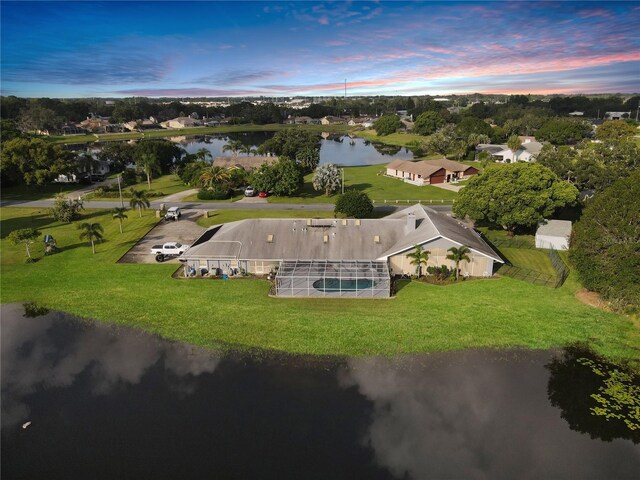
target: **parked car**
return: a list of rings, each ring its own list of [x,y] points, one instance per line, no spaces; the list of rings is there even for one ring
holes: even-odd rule
[[[105,180],[105,178],[104,174],[91,174],[90,177],[92,182],[101,182]]]
[[[247,197],[253,197],[255,194],[256,193],[254,188],[251,186],[247,186],[244,192],[244,195]]]
[[[259,195],[258,193],[259,198],[264,198],[268,197],[268,193],[266,192],[259,192]]]
[[[181,212],[179,207],[170,207],[167,211],[165,215],[165,220],[170,221],[168,220],[178,221],[181,216]]]
[[[161,254],[167,256],[180,255],[186,251],[190,247],[187,245],[183,245],[177,242],[167,242],[163,244],[155,245],[151,248],[150,253],[156,255]]]

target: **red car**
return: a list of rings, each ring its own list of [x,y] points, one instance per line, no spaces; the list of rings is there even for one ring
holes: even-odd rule
[[[267,192],[259,192],[259,195],[258,193],[259,198],[265,198],[269,195],[268,194]]]

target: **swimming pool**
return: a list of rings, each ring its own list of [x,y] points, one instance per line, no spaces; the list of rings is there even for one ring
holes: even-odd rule
[[[324,292],[339,292],[356,291],[368,289],[374,287],[374,282],[369,279],[356,279],[358,280],[350,279],[326,278],[324,279],[319,279],[313,283],[313,287],[317,290]]]

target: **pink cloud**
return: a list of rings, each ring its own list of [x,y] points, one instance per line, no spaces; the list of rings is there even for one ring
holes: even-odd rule
[[[323,16],[322,16],[318,19],[318,23],[322,25],[328,25],[329,23],[329,18],[325,15]]]
[[[612,17],[612,13],[608,10],[603,9],[599,9],[589,9],[583,10],[578,13],[578,16],[583,19],[591,18],[596,17],[603,18],[607,18],[607,19]]]

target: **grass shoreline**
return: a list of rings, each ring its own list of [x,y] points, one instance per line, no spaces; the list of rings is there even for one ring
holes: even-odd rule
[[[601,311],[580,303],[574,296],[579,286],[572,276],[559,290],[536,286],[508,278],[464,282],[446,287],[414,282],[403,285],[393,301],[350,299],[282,299],[268,297],[269,283],[260,279],[220,281],[208,280],[176,280],[170,277],[176,267],[169,264],[116,264],[117,259],[139,240],[156,220],[148,210],[141,220],[132,213],[124,224],[125,234],[119,234],[118,225],[107,210],[87,210],[82,221],[100,222],[104,226],[106,242],[97,245],[97,254],[92,256],[89,244],[79,241],[76,226],[56,223],[46,216],[46,209],[4,208],[0,210],[2,233],[2,271],[0,299],[2,303],[35,302],[50,309],[67,312],[79,317],[142,329],[169,339],[206,347],[228,345],[305,355],[388,356],[479,348],[503,349],[508,348],[550,349],[581,341],[590,343],[596,352],[613,359],[637,358],[640,350],[640,330],[628,317]],[[62,251],[30,265],[23,264],[24,246],[10,245],[5,237],[12,229],[31,227],[55,236]],[[215,223],[236,219],[232,210],[210,219]],[[42,244],[32,245],[36,255],[42,256]]]

